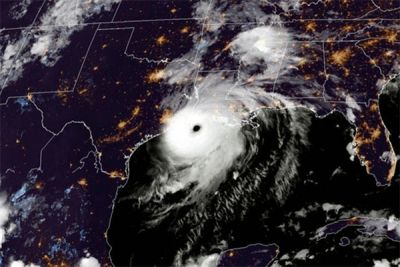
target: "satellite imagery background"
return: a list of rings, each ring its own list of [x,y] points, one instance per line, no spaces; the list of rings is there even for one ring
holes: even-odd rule
[[[0,0],[0,266],[222,266],[400,266],[400,0],[31,0]]]

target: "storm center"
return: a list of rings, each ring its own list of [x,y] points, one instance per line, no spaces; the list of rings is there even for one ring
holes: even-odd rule
[[[201,128],[201,126],[199,125],[194,125],[193,128],[193,132],[198,132]]]

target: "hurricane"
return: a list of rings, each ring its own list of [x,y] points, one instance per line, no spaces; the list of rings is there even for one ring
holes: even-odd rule
[[[151,265],[155,264],[180,266],[193,257],[198,257],[214,249],[221,251],[228,243],[231,234],[228,225],[243,219],[256,208],[263,207],[263,216],[267,216],[268,210],[284,204],[288,196],[296,185],[300,166],[299,157],[307,149],[309,127],[314,116],[313,112],[301,106],[295,107],[275,94],[268,94],[256,88],[237,87],[228,81],[216,84],[210,81],[205,81],[197,97],[188,98],[167,122],[161,134],[142,145],[131,156],[129,167],[130,176],[126,185],[120,189],[115,200],[113,215],[108,233],[108,239],[112,247],[111,256],[115,265]],[[127,235],[137,237],[136,246],[123,249],[113,241],[121,239],[120,235]],[[163,246],[153,250],[153,257],[146,257],[144,251],[152,246]],[[273,104],[276,108],[267,108]],[[204,242],[207,235],[209,240]]]

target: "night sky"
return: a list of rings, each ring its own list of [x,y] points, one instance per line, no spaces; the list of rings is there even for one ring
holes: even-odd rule
[[[14,259],[45,266],[72,266],[84,257],[93,256],[104,266],[111,266],[105,234],[107,229],[117,188],[125,183],[128,176],[126,166],[128,158],[137,146],[158,133],[173,111],[161,103],[164,97],[179,93],[180,87],[164,82],[164,69],[175,59],[191,61],[199,64],[197,80],[204,77],[211,71],[226,71],[239,69],[239,64],[230,55],[228,44],[237,34],[262,24],[258,18],[241,20],[241,1],[214,0],[213,7],[224,16],[225,21],[219,30],[217,41],[209,44],[199,60],[189,52],[200,46],[203,36],[215,37],[209,28],[216,17],[196,17],[195,9],[197,1],[146,1],[126,0],[110,5],[110,9],[96,13],[76,25],[56,25],[51,27],[77,28],[69,37],[69,42],[51,67],[44,65],[37,58],[26,63],[19,78],[4,80],[0,97],[1,134],[0,191],[5,197],[10,208],[9,219],[2,225],[6,229],[15,228],[7,234],[0,251],[0,266],[5,266]],[[375,186],[373,190],[385,190],[398,182],[399,172],[395,173],[396,159],[381,158],[385,151],[394,151],[395,136],[391,139],[386,125],[397,126],[389,112],[396,112],[396,107],[387,109],[379,105],[378,97],[383,84],[393,77],[394,67],[400,56],[400,40],[399,27],[400,9],[398,1],[326,0],[322,1],[302,1],[300,11],[285,11],[277,1],[260,1],[263,12],[277,15],[291,32],[297,33],[290,45],[298,51],[299,62],[291,74],[292,81],[278,75],[276,82],[265,86],[265,91],[277,93],[306,106],[313,105],[317,115],[324,116],[335,110],[347,114],[346,95],[350,95],[361,108],[354,111],[354,138],[357,167],[350,168]],[[20,48],[20,58],[31,50],[29,39],[40,33],[40,17],[58,1],[46,0],[34,0],[23,17],[18,20],[10,14],[16,1],[1,1],[0,6],[0,54],[3,59],[6,45],[19,37],[28,40]],[[271,263],[277,255],[281,244],[276,240],[277,245],[266,244],[253,247],[256,252],[263,245],[268,252],[258,253],[254,264],[247,254],[252,247],[224,252],[219,266],[233,266]],[[389,208],[398,218],[398,190],[390,189],[395,193],[383,193],[381,209],[387,201]],[[327,230],[326,238],[354,223],[356,219],[346,218]],[[238,83],[252,83],[251,74],[246,73],[236,76]],[[297,79],[305,80],[305,90],[299,90],[292,82]],[[398,242],[398,237],[386,232],[390,244]],[[346,185],[338,177],[334,184],[336,189]],[[319,135],[319,142],[331,142],[326,137]],[[357,219],[360,226],[365,225],[366,219]],[[357,179],[350,187],[366,181]],[[380,115],[386,112],[385,123]],[[333,125],[328,116],[325,123]],[[188,83],[195,83],[191,76]],[[232,256],[241,258],[237,262]]]

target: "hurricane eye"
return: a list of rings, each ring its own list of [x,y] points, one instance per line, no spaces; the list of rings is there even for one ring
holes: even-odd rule
[[[200,131],[201,127],[200,125],[194,125],[192,129],[194,131],[192,132],[196,132]]]

